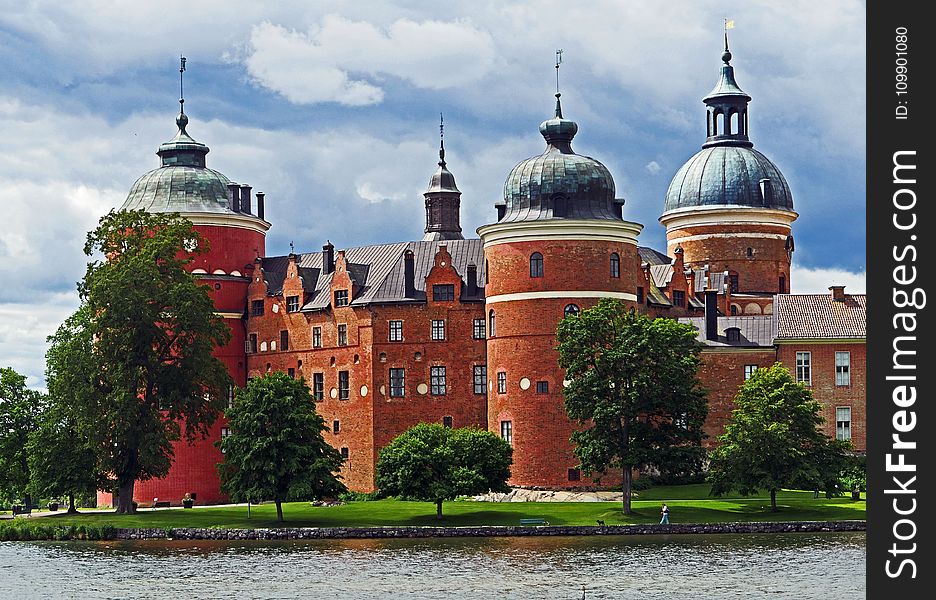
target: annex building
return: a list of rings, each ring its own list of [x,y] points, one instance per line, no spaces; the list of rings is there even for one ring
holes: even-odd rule
[[[351,490],[372,491],[378,451],[396,435],[422,421],[457,427],[477,424],[513,444],[512,486],[567,488],[595,486],[580,471],[569,441],[574,426],[565,415],[555,333],[559,319],[592,306],[601,297],[614,297],[650,315],[674,318],[695,325],[704,348],[700,379],[709,392],[708,443],[721,433],[739,385],[757,369],[780,361],[811,388],[824,409],[828,432],[865,450],[865,297],[832,285],[829,294],[790,294],[794,212],[793,193],[777,166],[755,148],[749,137],[749,96],[737,84],[727,45],[716,86],[704,99],[707,126],[702,148],[677,171],[661,204],[660,222],[666,229],[666,249],[640,246],[641,224],[627,221],[610,172],[600,161],[573,152],[578,125],[564,116],[557,93],[555,114],[538,126],[546,144],[543,153],[518,162],[507,174],[503,197],[474,238],[462,231],[459,218],[461,195],[440,147],[440,159],[424,195],[426,222],[424,239],[361,247],[337,248],[330,243],[284,256],[266,255],[265,196],[206,166],[208,147],[189,136],[184,112],[177,117],[178,133],[157,150],[161,165],[135,181],[122,208],[181,213],[210,241],[210,250],[190,266],[209,288],[233,335],[229,344],[216,350],[237,385],[271,370],[305,378],[330,429],[325,438],[347,458],[341,475]],[[224,458],[214,443],[228,432],[222,417],[204,441],[176,444],[173,467],[165,479],[136,483],[135,499],[145,506],[155,497],[178,504],[187,492],[201,503],[223,502],[216,466]]]

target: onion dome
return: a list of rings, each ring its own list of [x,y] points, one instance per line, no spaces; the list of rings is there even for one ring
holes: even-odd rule
[[[788,183],[776,165],[763,154],[754,149],[749,137],[748,105],[751,99],[736,83],[727,38],[718,80],[715,87],[703,100],[707,107],[707,137],[701,151],[694,155],[678,170],[669,187],[665,198],[664,215],[672,211],[697,207],[719,206],[775,209],[793,211],[793,199]]]
[[[578,130],[577,123],[562,116],[559,92],[557,95],[555,116],[541,124],[539,129],[547,144],[545,151],[540,155],[526,159],[515,166],[506,180],[504,191],[504,203],[498,205],[498,222],[524,221],[560,218],[621,220],[620,211],[622,200],[615,201],[615,188],[613,179],[607,168],[595,159],[574,153],[571,142]]]

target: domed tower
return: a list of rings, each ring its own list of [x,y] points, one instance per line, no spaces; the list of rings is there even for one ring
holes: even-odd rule
[[[790,266],[793,247],[791,224],[797,218],[790,189],[780,170],[766,156],[754,149],[749,137],[749,120],[748,105],[751,99],[736,83],[726,36],[719,79],[715,87],[703,100],[707,108],[707,138],[701,149],[677,171],[666,193],[664,211],[659,220],[666,228],[668,255],[681,246],[686,266],[696,269],[708,267],[709,272],[728,272],[734,310],[739,308],[748,314],[771,311],[772,294],[790,291]]]
[[[194,140],[187,132],[189,118],[184,112],[184,100],[180,99],[180,113],[176,120],[178,131],[172,139],[160,145],[156,153],[160,159],[160,166],[141,176],[133,185],[121,209],[154,212],[175,212],[193,222],[195,228],[210,243],[208,252],[198,255],[188,267],[208,286],[219,315],[223,316],[232,334],[231,341],[214,353],[226,366],[237,386],[246,386],[246,369],[244,315],[252,265],[256,257],[265,255],[265,235],[271,224],[264,220],[264,195],[258,192],[254,209],[250,186],[234,183],[221,173],[206,166],[207,146]],[[135,500],[148,504],[156,497],[179,504],[185,493],[195,492],[199,504],[223,501],[216,465],[223,457],[213,443],[221,437],[223,418],[211,430],[208,438],[190,445],[183,441],[175,443],[173,463],[167,478],[136,483]]]
[[[503,203],[497,203],[497,222],[479,228],[486,263],[485,308],[488,321],[487,361],[489,429],[512,442],[514,449],[511,485],[562,488],[595,485],[581,475],[569,439],[574,427],[564,411],[562,391],[565,374],[558,364],[556,326],[565,315],[593,306],[601,297],[614,297],[635,305],[638,276],[642,277],[636,239],[643,226],[622,220],[623,199],[615,199],[615,186],[609,170],[597,160],[574,153],[570,144],[578,129],[575,122],[563,117],[558,92],[555,116],[539,125],[546,142],[545,152],[516,164],[506,180]]]
[[[431,177],[429,186],[424,194],[426,213],[426,226],[423,241],[454,240],[464,240],[460,226],[460,201],[461,193],[456,185],[454,176],[448,169],[445,161],[444,138],[444,130],[440,114],[440,145],[438,169]]]

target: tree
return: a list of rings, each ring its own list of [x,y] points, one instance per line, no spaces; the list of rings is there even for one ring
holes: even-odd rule
[[[795,382],[789,371],[779,362],[768,368],[759,368],[741,387],[735,399],[736,406],[723,434],[718,439],[719,445],[711,454],[709,477],[714,495],[722,495],[734,489],[745,496],[763,489],[770,492],[772,512],[777,512],[776,492],[785,487],[834,491],[839,474],[847,463],[848,443],[832,439],[822,432],[821,405],[813,399],[812,393],[804,384]]]
[[[31,477],[27,446],[29,435],[36,427],[43,404],[43,396],[40,392],[26,388],[26,377],[7,367],[0,369],[0,493],[5,493],[14,498],[23,497],[26,507],[33,505],[29,485]]]
[[[78,285],[81,307],[53,334],[47,357],[47,376],[52,394],[75,406],[75,411],[87,428],[96,446],[99,474],[107,476],[109,489],[117,491],[117,513],[132,513],[134,482],[167,475],[172,459],[172,443],[184,437],[189,442],[204,435],[220,413],[230,381],[224,366],[212,353],[215,347],[227,343],[231,334],[216,310],[207,288],[185,269],[195,255],[205,251],[207,243],[186,220],[173,213],[147,213],[143,211],[112,211],[101,219],[98,227],[88,234],[85,253],[99,258],[89,263],[85,277]]]
[[[694,328],[671,319],[651,319],[634,311],[618,300],[604,298],[593,307],[560,320],[557,332],[560,366],[566,370],[565,409],[569,417],[582,426],[571,435],[575,454],[586,474],[605,474],[610,469],[621,468],[623,483],[623,513],[631,515],[631,485],[633,468],[654,467],[666,476],[700,471],[704,456],[702,427],[707,413],[706,397],[697,379],[700,349]]]
[[[420,423],[399,435],[380,451],[376,471],[376,484],[381,493],[398,497],[405,500],[436,502],[438,520],[442,518],[442,504],[444,500],[451,500],[460,495],[470,495],[496,491],[505,492],[509,490],[505,482],[509,478],[513,449],[507,442],[490,432],[473,427],[454,429],[438,424]]]
[[[38,420],[38,427],[30,434],[27,448],[29,456],[28,460],[31,476],[30,487],[37,496],[52,497],[68,496],[68,513],[76,513],[75,497],[94,494],[97,488],[96,470],[97,456],[90,437],[84,434],[80,421],[69,410],[69,406],[60,404],[52,400]]]
[[[280,371],[250,380],[246,388],[237,392],[232,408],[225,412],[231,433],[219,442],[225,461],[218,465],[223,489],[235,501],[275,500],[278,521],[283,522],[282,502],[314,499],[336,495],[347,490],[336,473],[344,462],[341,454],[324,440],[322,432],[327,430],[324,420],[315,410],[315,403],[304,379],[293,379]]]

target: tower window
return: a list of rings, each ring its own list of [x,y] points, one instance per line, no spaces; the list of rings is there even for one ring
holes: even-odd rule
[[[493,338],[496,334],[495,325],[495,313],[492,308],[489,312],[489,336]]]
[[[349,457],[349,448],[347,447],[344,447],[340,448],[340,453],[343,459],[347,460]]]
[[[251,316],[262,316],[264,313],[264,300],[252,300],[251,303]]]
[[[454,300],[454,284],[441,284],[439,285],[433,285],[433,301],[450,301]]]
[[[579,307],[575,304],[567,304],[564,309],[564,316],[570,316],[579,315],[580,311]]]
[[[544,276],[544,266],[542,253],[534,252],[530,258],[530,278],[540,278]]]
[[[786,293],[786,277],[782,274],[779,278],[778,286],[779,290],[779,293]]]
[[[287,312],[298,312],[300,307],[299,304],[299,296],[288,296],[286,299],[286,304]]]
[[[636,297],[637,295],[637,303],[639,304],[643,304],[644,302],[644,288],[642,287],[638,287]]]
[[[485,339],[485,321],[483,317],[479,319],[473,319],[473,339]]]
[[[497,392],[501,394],[506,393],[506,372],[502,371],[497,373]]]
[[[612,253],[610,257],[610,276],[613,278],[620,278],[620,256],[616,253]]]
[[[754,252],[753,249],[754,248],[748,247],[746,250],[746,256],[749,257],[753,257]]]
[[[334,307],[339,307],[348,306],[349,302],[348,294],[348,290],[336,290],[334,294],[335,300]]]
[[[536,381],[536,394],[545,394],[549,393],[548,381]]]
[[[505,441],[512,446],[512,421],[501,421],[500,425],[501,429],[501,438]]]

